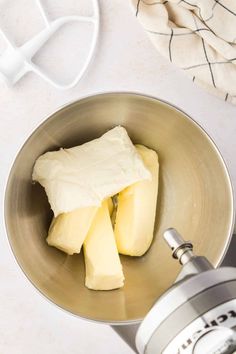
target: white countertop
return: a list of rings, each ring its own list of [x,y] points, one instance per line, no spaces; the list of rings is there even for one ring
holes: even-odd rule
[[[0,83],[0,144],[1,148],[0,191],[3,200],[4,188],[11,164],[18,150],[30,133],[48,114],[67,102],[88,94],[106,91],[137,91],[164,99],[178,106],[202,125],[215,141],[222,153],[230,170],[234,186],[236,187],[236,107],[226,103],[197,87],[178,69],[172,66],[155,51],[130,9],[129,1],[113,0],[101,0],[101,33],[94,60],[83,80],[73,89],[66,91],[58,91],[33,74],[29,74],[11,90]],[[81,353],[90,354],[131,354],[132,350],[124,343],[109,326],[91,323],[73,317],[54,307],[42,298],[25,277],[15,262],[7,243],[2,217],[0,233],[0,251],[0,354],[77,354]],[[23,30],[36,29],[38,23],[30,11],[17,10],[14,2],[28,7],[30,0],[18,2],[14,0],[6,1],[0,0],[0,26],[4,25],[10,32],[17,28],[17,41],[22,36]],[[59,14],[63,7],[71,9],[80,2],[73,0],[61,0],[56,7],[55,1],[51,0],[46,4],[54,4],[53,10]],[[52,61],[55,68],[59,68],[61,60]],[[1,215],[3,215],[3,208],[1,202]],[[26,21],[22,16],[29,16]]]

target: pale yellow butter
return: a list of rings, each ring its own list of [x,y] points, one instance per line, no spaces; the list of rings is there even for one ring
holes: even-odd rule
[[[48,244],[57,248],[65,252],[70,255],[81,252],[80,251],[83,243],[91,225],[98,208],[96,207],[89,207],[85,208],[80,208],[68,213],[63,213],[53,219],[49,231],[47,239]]]
[[[135,183],[121,191],[118,196],[118,204],[115,225],[115,237],[119,253],[134,256],[142,256],[149,248],[153,238],[156,210],[156,206],[158,190],[158,178],[159,170],[158,157],[156,152],[141,145],[137,145],[136,148],[142,159],[147,169],[151,172],[152,180],[145,180]]]
[[[109,290],[122,287],[124,283],[124,277],[120,260],[116,244],[113,230],[110,217],[108,204],[105,200],[98,210],[93,221],[87,236],[85,240],[83,250],[84,250],[84,254],[86,270],[86,275],[85,284],[89,289],[98,290]]]

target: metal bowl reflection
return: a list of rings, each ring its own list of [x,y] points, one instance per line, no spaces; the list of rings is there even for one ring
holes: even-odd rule
[[[93,96],[79,100],[61,109],[52,115],[38,127],[26,142],[16,158],[10,174],[5,196],[5,217],[8,236],[14,254],[23,271],[38,290],[55,304],[72,313],[84,318],[116,324],[137,322],[142,319],[158,297],[172,284],[179,270],[162,238],[163,231],[169,227],[174,227],[187,239],[192,239],[196,253],[204,255],[216,266],[220,263],[230,240],[233,222],[233,204],[232,189],[228,173],[222,157],[211,139],[196,123],[175,107],[154,98],[130,93],[107,93]],[[107,130],[119,124],[126,128],[133,142],[143,144],[157,151],[160,159],[160,186],[158,200],[155,237],[150,250],[142,258],[121,257],[126,279],[124,289],[97,292],[89,290],[84,286],[84,264],[82,255],[67,256],[58,250],[47,246],[45,239],[52,214],[44,191],[38,184],[32,185],[31,180],[32,168],[37,157],[46,151],[80,144],[100,136]]]

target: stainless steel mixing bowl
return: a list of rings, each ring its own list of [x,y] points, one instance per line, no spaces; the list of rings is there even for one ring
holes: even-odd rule
[[[5,198],[5,217],[8,236],[14,254],[20,266],[35,287],[54,303],[72,313],[85,318],[114,324],[131,323],[142,319],[158,297],[170,286],[176,277],[179,269],[175,261],[170,258],[169,251],[162,238],[163,231],[169,227],[174,227],[187,239],[191,239],[197,254],[203,254],[216,266],[220,263],[230,240],[233,222],[233,197],[231,184],[226,167],[218,150],[207,134],[192,120],[182,112],[168,104],[150,97],[129,93],[108,93],[85,98],[64,107],[52,115],[38,127],[26,142],[16,158],[9,177]],[[149,251],[142,258],[121,257],[126,280],[124,288],[112,291],[90,291],[84,285],[84,266],[82,254],[69,256],[54,248],[48,246],[45,241],[52,214],[44,191],[38,184],[32,185],[31,180],[32,168],[37,157],[47,151],[77,145],[100,136],[107,130],[119,124],[126,128],[133,142],[143,144],[157,151],[160,159],[160,184],[157,210],[155,238]]]

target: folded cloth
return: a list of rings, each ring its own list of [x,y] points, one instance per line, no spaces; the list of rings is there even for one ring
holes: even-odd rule
[[[163,0],[131,0],[137,17],[152,41],[160,53],[166,57],[173,63],[184,70],[192,79],[227,101],[236,104],[236,0],[171,0],[167,1]]]

